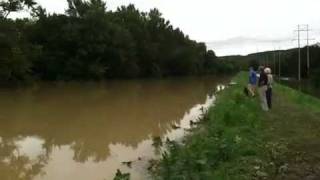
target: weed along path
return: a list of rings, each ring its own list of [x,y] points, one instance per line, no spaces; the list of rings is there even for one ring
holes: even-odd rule
[[[213,179],[224,180],[233,179],[238,180],[261,179],[316,180],[320,179],[320,100],[316,98],[302,93],[278,84],[274,86],[273,109],[268,112],[263,112],[260,107],[259,99],[246,97],[243,93],[243,88],[247,82],[247,74],[243,72],[237,75],[234,79],[235,84],[218,94],[215,104],[215,106],[211,107],[199,126],[192,129],[192,133],[185,137],[183,143],[171,142],[167,145],[168,153],[164,154],[162,160],[157,164],[157,168],[152,172],[155,179]]]

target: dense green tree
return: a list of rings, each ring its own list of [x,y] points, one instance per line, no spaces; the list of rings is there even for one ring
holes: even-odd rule
[[[33,1],[22,0],[18,1],[3,1],[1,8],[15,2],[19,3],[9,11],[2,9],[4,17],[0,19],[0,49],[1,71],[0,75],[1,81],[13,81],[29,79],[56,80],[123,78],[148,77],[157,77],[177,75],[191,75],[222,72],[227,65],[217,60],[215,53],[211,50],[207,51],[206,45],[189,39],[179,28],[173,28],[169,21],[165,20],[157,9],[153,9],[146,13],[136,9],[134,5],[122,6],[115,11],[108,11],[104,0],[67,0],[69,6],[65,14],[48,14],[41,6],[35,7]],[[32,19],[18,20],[12,20],[5,18],[8,13],[20,10],[24,7],[32,9]]]
[[[0,27],[0,83],[7,83],[11,81],[24,81],[28,79],[31,70],[32,62],[28,59],[28,55],[31,55],[31,51],[29,51],[31,46],[26,40],[23,32],[27,25],[23,20],[21,21],[1,20]]]

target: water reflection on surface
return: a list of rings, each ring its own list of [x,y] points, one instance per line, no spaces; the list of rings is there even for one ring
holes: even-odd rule
[[[152,146],[152,137],[159,136],[164,138],[177,139],[183,137],[186,133],[183,129],[190,128],[190,120],[194,120],[201,115],[202,109],[208,107],[214,100],[214,96],[207,96],[214,91],[222,89],[229,78],[201,77],[197,78],[181,78],[162,80],[147,80],[113,81],[101,83],[70,83],[42,84],[32,88],[16,89],[0,89],[0,179],[45,180],[75,179],[79,180],[96,179],[112,179],[117,169],[131,173],[132,179],[147,179],[146,167],[149,159],[157,157]],[[131,169],[121,163],[125,161],[133,161]],[[181,129],[172,129],[172,124],[178,125]]]

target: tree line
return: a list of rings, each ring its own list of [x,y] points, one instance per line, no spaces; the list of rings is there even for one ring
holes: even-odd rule
[[[31,0],[9,0],[0,2],[0,82],[22,82],[36,80],[96,80],[110,78],[162,77],[171,76],[192,75],[229,72],[236,69],[232,63],[226,63],[218,60],[213,50],[207,50],[206,44],[193,41],[178,28],[174,28],[169,21],[164,19],[158,9],[152,9],[148,12],[141,12],[134,5],[122,6],[113,11],[108,10],[105,2],[101,0],[68,0],[68,8],[64,14],[48,14],[46,10]],[[12,12],[17,12],[22,10],[29,10],[32,18],[16,19],[9,19],[8,15]]]

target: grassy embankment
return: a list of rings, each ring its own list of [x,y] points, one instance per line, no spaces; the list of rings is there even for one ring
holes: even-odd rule
[[[274,90],[274,106],[272,110],[268,112],[263,112],[260,107],[258,98],[249,98],[243,95],[243,88],[246,83],[247,77],[245,73],[240,73],[233,80],[239,84],[229,87],[218,95],[215,106],[211,108],[201,122],[201,125],[193,129],[193,133],[186,137],[183,145],[172,142],[167,144],[169,149],[170,153],[164,155],[155,174],[156,179],[218,179],[224,180],[233,179],[237,180],[262,179],[295,179],[299,180],[304,179],[320,179],[320,100],[310,96],[281,85],[275,83]]]

